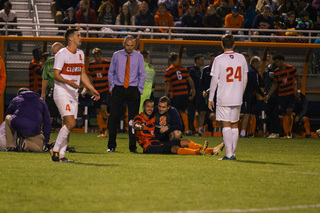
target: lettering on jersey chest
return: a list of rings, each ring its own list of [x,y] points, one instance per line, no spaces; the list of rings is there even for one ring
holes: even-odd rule
[[[70,56],[67,58],[65,59],[67,59],[62,70],[62,74],[69,75],[80,75],[82,71],[83,65],[82,58],[81,54],[75,54],[77,55]]]

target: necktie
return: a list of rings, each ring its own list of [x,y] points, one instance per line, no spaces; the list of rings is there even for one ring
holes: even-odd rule
[[[129,86],[130,69],[130,55],[127,55],[127,59],[125,71],[124,87],[124,88],[128,88]]]

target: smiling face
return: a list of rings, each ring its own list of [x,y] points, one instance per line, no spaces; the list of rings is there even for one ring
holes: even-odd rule
[[[143,110],[144,114],[148,116],[148,117],[151,116],[154,110],[154,102],[151,102],[147,101],[143,106]]]
[[[169,110],[170,106],[167,105],[167,102],[162,102],[164,103],[159,102],[158,105],[158,110],[160,115],[162,115],[168,111]]]

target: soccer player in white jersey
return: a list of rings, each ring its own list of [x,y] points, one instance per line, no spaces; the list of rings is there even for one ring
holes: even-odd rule
[[[54,100],[63,119],[63,123],[65,124],[60,130],[54,147],[50,151],[53,161],[62,162],[74,162],[65,158],[66,147],[67,148],[70,131],[74,128],[78,110],[78,91],[81,80],[86,87],[90,90],[93,95],[94,100],[100,100],[100,95],[91,84],[84,68],[84,61],[85,59],[83,51],[77,48],[77,47],[81,45],[81,36],[77,28],[69,28],[64,35],[67,43],[67,47],[63,48],[55,55],[54,70],[55,87],[54,94]]]
[[[214,106],[213,98],[214,98],[216,88],[218,87],[217,92],[216,120],[222,122],[223,128],[223,138],[226,150],[226,155],[218,160],[236,160],[235,153],[239,135],[238,124],[243,94],[246,88],[248,67],[245,57],[241,54],[237,53],[233,51],[235,45],[233,35],[227,34],[222,37],[222,48],[224,49],[224,53],[216,57],[213,63],[211,73],[212,78],[210,86],[210,91],[208,107],[211,111]]]

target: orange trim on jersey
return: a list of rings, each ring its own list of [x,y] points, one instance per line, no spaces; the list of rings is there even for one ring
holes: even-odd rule
[[[76,52],[71,51],[68,47],[65,48],[73,54],[76,54],[77,50]]]
[[[232,51],[234,52],[225,52],[222,54],[234,54],[236,52]]]

